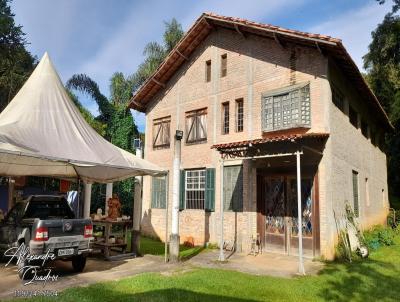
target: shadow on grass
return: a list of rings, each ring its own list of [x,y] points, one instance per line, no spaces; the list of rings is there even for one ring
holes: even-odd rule
[[[400,283],[400,272],[399,267],[390,263],[378,260],[369,259],[367,260],[358,260],[351,263],[341,263],[335,262],[327,264],[326,268],[321,271],[319,275],[326,279],[322,285],[319,295],[322,299],[330,301],[377,301],[381,300],[400,301],[400,295],[399,289]]]
[[[229,302],[227,301],[238,302],[255,302],[256,300],[245,299],[214,294],[206,294],[178,288],[163,289],[146,291],[138,293],[130,294],[112,290],[103,290],[101,298],[94,296],[90,289],[79,288],[78,293],[68,293],[61,297],[65,301],[79,301],[80,298],[85,299],[91,298],[87,301],[133,301],[137,302],[164,301],[185,302],[200,301],[198,302],[208,301]]]

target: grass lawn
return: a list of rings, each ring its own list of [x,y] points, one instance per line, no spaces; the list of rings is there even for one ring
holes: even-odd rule
[[[231,271],[210,269],[196,269],[186,272],[177,272],[171,275],[163,275],[156,273],[144,274],[118,281],[101,283],[82,288],[72,288],[64,291],[58,299],[50,298],[36,301],[109,301],[232,301],[240,302],[249,301],[368,301],[400,301],[400,236],[396,237],[396,245],[389,247],[383,247],[371,254],[369,260],[357,261],[350,263],[328,263],[325,269],[317,276],[310,276],[287,279],[273,277],[255,276]]]

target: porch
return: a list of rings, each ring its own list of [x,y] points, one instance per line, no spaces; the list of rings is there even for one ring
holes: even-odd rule
[[[323,155],[323,151],[328,134],[322,133],[305,133],[301,134],[278,135],[255,140],[217,145],[213,146],[221,154],[221,170],[227,169],[231,163],[241,159],[249,168],[250,178],[255,184],[248,186],[248,190],[253,186],[257,196],[253,199],[254,206],[248,209],[256,212],[256,228],[257,244],[264,252],[275,253],[279,256],[297,256],[298,266],[298,272],[304,273],[304,258],[311,259],[320,255],[320,221],[319,198],[319,178],[318,171]],[[233,194],[224,187],[224,179],[221,178],[221,200],[225,200],[223,194]],[[224,230],[224,212],[221,207],[220,214],[221,230]],[[225,245],[224,232],[220,231],[220,247]],[[221,261],[226,259],[222,248],[219,257]],[[275,265],[273,260],[271,264]]]

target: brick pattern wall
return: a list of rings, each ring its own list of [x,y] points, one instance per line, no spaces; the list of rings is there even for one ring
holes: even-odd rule
[[[217,243],[219,239],[220,177],[219,154],[210,148],[213,144],[259,138],[262,136],[261,125],[261,94],[270,90],[290,85],[291,81],[298,83],[310,81],[311,113],[311,132],[329,132],[330,96],[329,84],[327,78],[327,58],[314,49],[290,45],[283,48],[273,40],[252,36],[244,38],[235,32],[223,29],[218,29],[208,36],[192,55],[187,63],[183,65],[166,86],[153,100],[146,113],[146,131],[145,158],[169,170],[169,206],[168,229],[171,229],[171,220],[173,144],[172,139],[170,149],[152,150],[152,124],[154,119],[171,115],[171,137],[177,128],[185,131],[185,112],[207,107],[207,142],[196,145],[182,145],[181,169],[216,167],[216,183],[215,212],[209,213],[199,210],[184,210],[180,212],[180,233],[182,242],[191,236],[196,244],[207,242]],[[249,251],[251,236],[256,233],[256,170],[250,161],[244,161],[243,213],[225,213],[225,224],[224,236],[229,240],[238,239],[239,250]],[[144,234],[165,239],[165,209],[150,209],[151,199],[151,177],[144,177],[143,210],[142,230]],[[320,182],[321,237],[330,236],[331,230],[322,225],[331,214],[326,205],[328,193],[325,188],[329,185],[330,170],[328,165],[331,161],[324,155],[319,166]],[[244,99],[244,132],[235,133],[235,101],[238,97]],[[221,104],[230,101],[230,134],[223,135],[221,129]],[[222,54],[227,54],[227,77],[220,78],[220,59]],[[212,60],[212,75],[210,83],[205,81],[205,64],[206,60]],[[290,70],[290,57],[294,52],[296,59],[296,70]],[[331,241],[325,240],[323,245],[321,240],[321,249],[329,251]],[[239,161],[230,164],[237,164],[243,161]]]

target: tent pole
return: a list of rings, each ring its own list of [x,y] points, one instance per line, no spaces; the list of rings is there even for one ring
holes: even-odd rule
[[[92,187],[92,183],[86,182],[84,182],[84,218],[90,218],[90,211],[91,199]]]
[[[305,275],[305,271],[304,267],[303,258],[302,236],[302,212],[301,201],[302,197],[301,192],[301,179],[300,158],[300,151],[297,151],[296,154],[297,177],[297,193],[298,215],[298,237],[299,243],[298,241],[299,251],[299,274],[304,275]]]
[[[143,176],[135,176],[134,194],[133,217],[133,228],[131,242],[131,251],[137,255],[140,253],[140,233],[142,214],[142,192]],[[143,157],[142,145],[138,148],[136,148],[136,157],[141,158]]]
[[[219,261],[225,261],[225,257],[223,247],[224,249],[224,160],[222,157],[220,168],[220,246]]]

